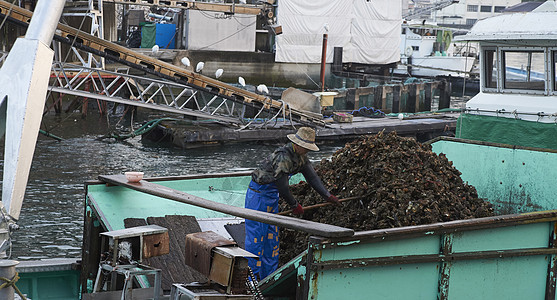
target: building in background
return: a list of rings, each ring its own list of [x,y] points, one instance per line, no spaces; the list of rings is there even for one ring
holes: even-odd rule
[[[438,25],[461,28],[470,29],[477,21],[503,13],[505,9],[521,3],[521,0],[462,0],[458,3],[456,3],[443,9],[432,13],[432,20],[438,23]]]

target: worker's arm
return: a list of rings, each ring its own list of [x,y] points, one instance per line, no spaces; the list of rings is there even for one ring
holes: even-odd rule
[[[331,195],[329,191],[326,189],[321,180],[315,171],[312,165],[308,161],[304,166],[301,171],[306,180],[324,199],[328,199]]]
[[[298,204],[297,202],[290,191],[289,186],[289,177],[288,175],[283,173],[283,174],[279,176],[275,182],[276,185],[280,195],[290,206],[290,207],[294,207]]]

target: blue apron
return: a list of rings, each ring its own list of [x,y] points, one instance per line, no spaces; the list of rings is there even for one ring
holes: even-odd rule
[[[252,258],[248,258],[248,263],[254,273],[259,279],[263,279],[273,272],[278,268],[279,248],[279,244],[278,227],[276,226],[246,219],[245,224],[246,231],[245,248],[248,252],[259,256],[259,260]],[[245,204],[246,208],[275,214],[278,213],[278,209],[279,193],[275,183],[260,185],[252,180],[246,193]]]

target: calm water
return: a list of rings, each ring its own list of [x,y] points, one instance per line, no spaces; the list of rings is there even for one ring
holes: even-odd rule
[[[42,129],[48,128],[50,132],[65,139],[61,142],[42,136],[38,140],[26,194],[19,222],[21,229],[15,233],[13,241],[12,258],[20,260],[61,257],[79,257],[81,253],[84,194],[83,181],[95,179],[102,174],[117,174],[130,170],[143,170],[147,176],[160,176],[239,171],[255,167],[260,160],[278,145],[238,144],[200,149],[181,149],[174,147],[157,145],[141,141],[140,136],[123,142],[97,139],[110,131],[117,122],[118,118],[109,119],[92,114],[85,120],[78,115],[44,116]],[[311,160],[319,160],[330,155],[343,145],[323,145],[320,152],[310,154]],[[137,119],[150,119],[148,115]],[[137,122],[134,128],[141,126]]]

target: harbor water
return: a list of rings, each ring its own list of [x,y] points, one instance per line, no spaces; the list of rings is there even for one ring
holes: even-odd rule
[[[120,125],[116,128],[115,124],[119,121],[119,117],[104,117],[92,112],[86,119],[82,119],[80,113],[44,116],[41,128],[64,139],[60,141],[40,135],[37,144],[19,223],[21,228],[13,235],[12,259],[21,260],[68,257],[80,257],[81,253],[84,206],[84,181],[97,179],[97,175],[120,174],[126,171],[143,171],[146,177],[169,176],[222,172],[244,171],[255,167],[259,161],[283,142],[261,144],[257,143],[232,144],[193,149],[183,149],[167,145],[159,145],[141,141],[140,137],[131,138],[121,143],[112,139],[99,139],[115,128],[123,131],[129,130],[132,121],[123,119],[126,126]],[[343,145],[321,145],[321,151],[310,153],[310,159],[315,162],[328,157]],[[151,116],[141,116],[135,118],[134,128],[140,127],[142,121],[150,120]]]

